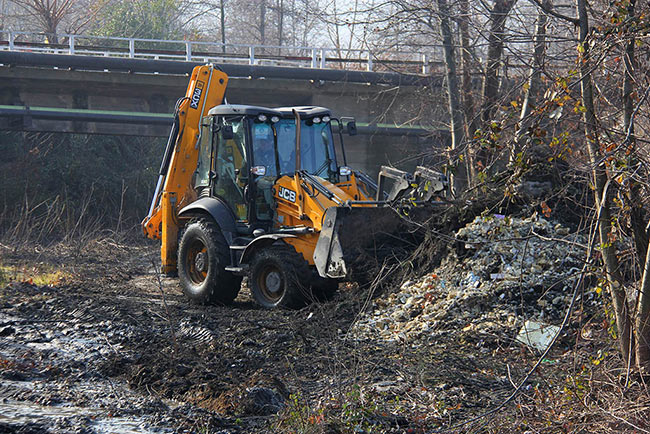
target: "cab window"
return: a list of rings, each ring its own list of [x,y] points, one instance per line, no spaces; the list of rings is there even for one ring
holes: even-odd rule
[[[201,136],[199,146],[198,162],[195,177],[194,187],[198,189],[209,186],[210,178],[211,161],[212,151],[212,136],[211,134],[212,118],[206,117],[202,119],[201,128]]]
[[[216,148],[213,160],[213,169],[216,175],[216,181],[214,185],[214,194],[222,197],[230,205],[238,220],[247,220],[247,209],[244,190],[248,181],[248,168],[245,141],[245,123],[243,117],[226,119],[217,118],[218,126],[222,127],[228,125],[233,128],[233,139],[226,139],[217,131],[214,135],[216,144]]]

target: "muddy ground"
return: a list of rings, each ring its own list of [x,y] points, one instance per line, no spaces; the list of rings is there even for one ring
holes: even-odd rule
[[[368,294],[351,285],[342,286],[336,300],[299,309],[267,311],[255,306],[245,286],[233,306],[191,306],[181,294],[176,279],[160,278],[154,271],[158,253],[156,245],[122,245],[106,239],[80,248],[57,246],[45,250],[0,248],[3,266],[35,269],[46,266],[64,271],[65,277],[50,285],[38,285],[24,278],[0,288],[0,432],[104,433],[115,432],[401,432],[470,431],[591,432],[596,420],[570,416],[585,396],[567,378],[586,364],[590,376],[598,366],[589,363],[589,355],[603,349],[608,329],[597,316],[581,322],[581,333],[589,332],[589,340],[576,339],[576,329],[569,329],[539,369],[524,386],[519,396],[499,412],[466,425],[458,425],[497,406],[514,391],[514,387],[540,355],[517,341],[509,330],[478,334],[470,326],[435,334],[415,342],[388,342],[355,338],[352,329],[361,312],[371,304]],[[613,419],[606,425],[616,430],[630,427]],[[616,355],[599,358],[601,367]]]

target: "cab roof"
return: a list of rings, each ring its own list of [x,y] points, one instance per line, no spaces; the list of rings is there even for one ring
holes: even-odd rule
[[[318,106],[298,106],[294,107],[282,107],[274,109],[283,114],[283,117],[294,117],[293,112],[294,109],[300,114],[301,118],[308,118],[316,116],[330,116],[330,110],[326,108]]]
[[[214,107],[208,111],[208,115],[245,115],[256,116],[260,114],[264,114],[270,116],[278,116],[282,118],[294,118],[293,112],[294,108],[300,114],[301,118],[310,118],[316,116],[330,116],[330,110],[326,108],[317,106],[302,106],[288,107],[270,108],[258,106],[233,104],[223,104]]]
[[[283,117],[283,113],[275,109],[265,107],[248,105],[228,104],[224,104],[213,107],[209,110],[208,115],[251,115],[255,116],[261,114]]]

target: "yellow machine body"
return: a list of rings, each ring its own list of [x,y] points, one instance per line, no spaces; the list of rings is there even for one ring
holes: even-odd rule
[[[354,174],[350,175],[350,180],[336,184],[321,178],[317,178],[336,198],[336,202],[320,194],[303,181],[300,175],[296,174],[292,176],[283,176],[275,183],[274,196],[276,203],[276,227],[295,227],[304,226],[313,228],[315,232],[284,239],[286,243],[292,245],[304,258],[310,265],[314,265],[314,253],[325,214],[328,208],[336,207],[349,201],[370,201],[374,199],[363,192],[363,188],[358,184]],[[295,203],[280,195],[282,189],[296,192],[296,198]],[[374,207],[377,205],[367,204],[361,204],[354,207]]]

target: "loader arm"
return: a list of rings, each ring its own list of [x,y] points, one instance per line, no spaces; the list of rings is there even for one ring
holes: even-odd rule
[[[158,181],[148,215],[142,222],[143,231],[148,238],[161,240],[162,273],[174,273],[176,269],[176,259],[179,227],[178,211],[196,199],[196,194],[191,184],[192,178],[197,166],[199,150],[198,145],[201,138],[201,121],[210,108],[222,103],[227,85],[228,76],[210,64],[194,67],[185,96],[176,105],[175,118],[159,173]]]

